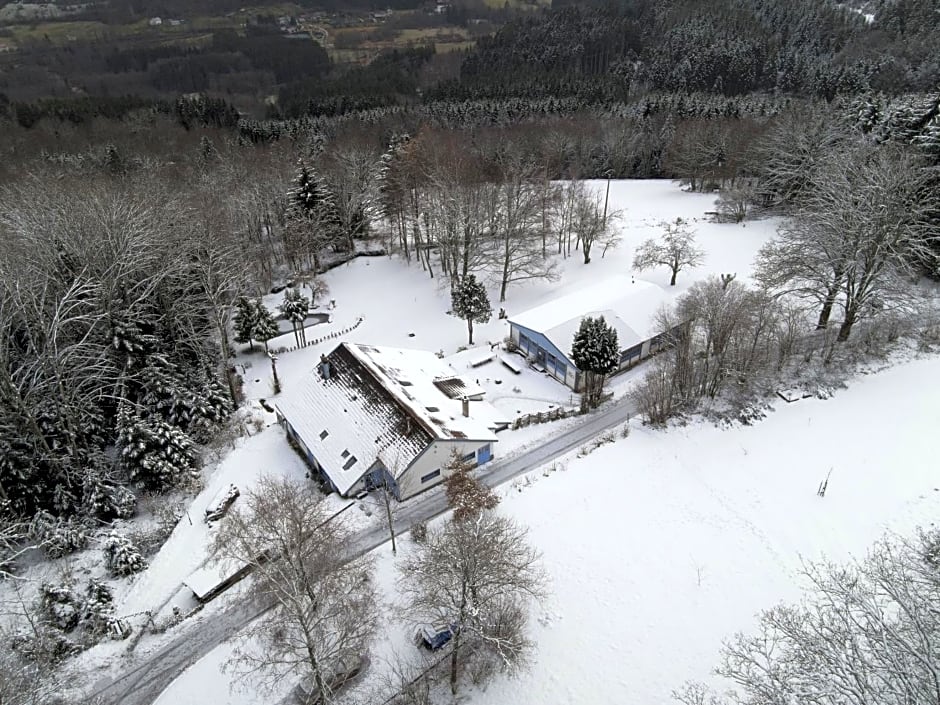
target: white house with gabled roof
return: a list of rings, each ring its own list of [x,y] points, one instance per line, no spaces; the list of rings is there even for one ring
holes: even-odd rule
[[[481,465],[492,460],[497,431],[507,428],[510,422],[494,407],[483,400],[485,391],[476,383],[459,375],[432,352],[342,343],[329,354],[322,357],[319,366],[275,403],[278,417],[289,439],[311,466],[335,491],[344,496],[386,484],[397,499],[406,499],[439,483],[447,476],[447,466],[455,450],[470,465]]]
[[[519,314],[509,316],[510,338],[533,366],[544,371],[576,391],[581,389],[581,376],[570,356],[573,340],[583,318],[603,316],[606,322],[616,330],[621,353],[618,371],[629,368],[668,345],[674,331],[659,332],[657,314],[670,300],[668,293],[655,284],[628,276],[615,276],[571,293]]]

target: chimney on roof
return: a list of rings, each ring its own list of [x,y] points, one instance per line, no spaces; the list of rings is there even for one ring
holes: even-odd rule
[[[324,380],[329,380],[331,371],[330,367],[330,363],[325,354],[321,354],[320,363],[319,367],[321,375]]]
[[[468,397],[464,397],[461,399],[462,409],[462,413],[464,417],[470,417],[469,410],[470,403]]]

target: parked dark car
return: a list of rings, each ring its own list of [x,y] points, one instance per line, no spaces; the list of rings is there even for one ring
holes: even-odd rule
[[[439,624],[422,626],[418,631],[416,636],[416,640],[419,644],[432,651],[436,651],[444,646],[451,640],[456,629],[456,624],[451,624],[441,623]]]

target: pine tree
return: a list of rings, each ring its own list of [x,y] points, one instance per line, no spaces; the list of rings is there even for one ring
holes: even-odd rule
[[[253,352],[253,331],[255,326],[258,310],[253,301],[243,296],[238,299],[236,305],[236,309],[234,317],[235,341],[239,343],[249,343],[251,349]]]
[[[571,352],[571,359],[584,376],[584,382],[582,399],[585,406],[596,407],[600,402],[607,375],[616,370],[620,360],[617,331],[605,321],[604,316],[598,318],[586,317],[582,319],[579,329],[575,335]]]
[[[156,490],[166,490],[179,484],[185,477],[195,475],[197,465],[196,452],[191,439],[180,429],[159,418],[143,418],[136,414],[132,416],[125,413],[122,418],[119,441],[122,458],[132,480]]]
[[[254,324],[252,328],[252,337],[257,340],[263,343],[266,352],[268,348],[268,341],[280,334],[279,327],[273,315],[261,301],[262,300],[255,301],[256,310]]]
[[[467,321],[468,331],[468,344],[473,346],[473,323],[485,323],[490,320],[492,313],[492,308],[484,285],[476,280],[475,275],[470,274],[457,283],[452,292],[452,314]]]
[[[286,288],[284,295],[284,299],[279,308],[282,314],[290,321],[292,325],[296,344],[300,346],[306,343],[305,335],[304,322],[308,314],[310,305],[310,300],[294,288]]]

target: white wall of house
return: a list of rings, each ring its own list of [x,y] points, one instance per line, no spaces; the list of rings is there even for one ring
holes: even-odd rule
[[[474,454],[473,464],[478,464],[476,459],[479,450],[485,446],[490,444],[492,455],[495,449],[496,441],[466,441],[444,440],[438,439],[433,442],[413,463],[402,475],[398,480],[399,492],[399,499],[404,500],[436,485],[443,481],[449,474],[446,467],[450,462],[452,452],[455,448],[463,456]]]

